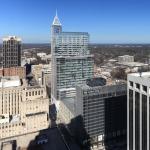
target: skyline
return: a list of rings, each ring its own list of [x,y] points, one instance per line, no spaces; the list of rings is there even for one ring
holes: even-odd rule
[[[112,2],[109,0],[99,2],[99,0],[88,2],[84,0],[71,1],[65,0],[56,2],[49,0],[42,1],[42,0],[35,1],[23,0],[21,2],[18,0],[11,1],[7,0],[1,0],[0,13],[1,22],[0,27],[0,43],[2,43],[1,39],[6,36],[10,35],[14,35],[18,36],[22,38],[23,43],[50,43],[50,28],[57,8],[59,18],[61,23],[62,23],[63,31],[89,32],[90,36],[90,42],[93,43],[150,43],[150,22],[148,19],[150,12],[149,8],[150,4],[149,0],[126,0],[125,2],[121,2],[118,0]]]

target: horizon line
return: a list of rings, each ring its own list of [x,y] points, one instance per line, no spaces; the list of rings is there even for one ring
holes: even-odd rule
[[[139,42],[135,43],[137,42],[133,43],[135,42],[131,43],[133,42],[129,43],[131,42],[126,42],[122,43],[124,42],[120,43],[117,43],[113,42],[115,43],[109,42],[104,43],[96,42],[90,42],[89,45],[92,44],[97,44],[102,45],[106,44],[111,45],[121,45],[126,44],[133,45],[131,44],[136,45],[150,45],[150,41],[149,43],[140,42],[142,43]],[[29,42],[26,42],[21,44],[24,44],[22,45],[27,44],[50,44],[52,43],[44,42],[40,42],[42,43],[38,42],[31,42],[33,43]],[[4,43],[0,42],[0,45]]]

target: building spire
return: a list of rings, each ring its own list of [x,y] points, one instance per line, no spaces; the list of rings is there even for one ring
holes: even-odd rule
[[[56,8],[56,17],[58,17],[57,10]]]
[[[52,26],[53,25],[61,26],[61,24],[58,17],[57,10],[56,8],[56,14],[54,18]]]

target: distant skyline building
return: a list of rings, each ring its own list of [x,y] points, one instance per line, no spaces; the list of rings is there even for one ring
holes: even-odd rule
[[[150,138],[150,72],[142,72],[144,73],[139,73],[129,74],[128,77],[128,91],[127,110],[127,150],[149,150],[150,146],[149,144]]]
[[[122,55],[124,56],[118,56],[118,62],[121,63],[127,63],[134,62],[134,56],[126,55]]]
[[[5,68],[14,67],[21,66],[21,39],[15,36],[9,36],[5,38],[3,38],[2,54],[3,59],[1,60],[3,61],[2,66]]]
[[[51,88],[52,96],[52,100],[56,100],[60,99],[61,92],[63,92],[63,95],[70,90],[75,90],[76,84],[82,84],[87,79],[93,77],[93,73],[94,63],[92,55],[90,55],[90,52],[88,47],[89,41],[89,34],[86,32],[62,32],[62,26],[56,13],[51,29],[51,43],[52,63],[52,80],[51,84],[52,84]]]

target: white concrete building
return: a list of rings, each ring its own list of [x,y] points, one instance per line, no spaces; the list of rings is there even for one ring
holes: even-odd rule
[[[142,72],[144,73],[139,73],[129,74],[128,77],[128,91],[127,110],[127,150],[149,150],[150,146],[149,144],[150,138],[150,72]]]
[[[129,63],[130,62],[134,62],[134,56],[126,55],[122,55],[124,56],[118,56],[118,61],[119,63],[123,63],[128,62]]]
[[[37,56],[41,57],[41,58],[46,56],[46,53],[42,52],[43,53],[37,53]]]

